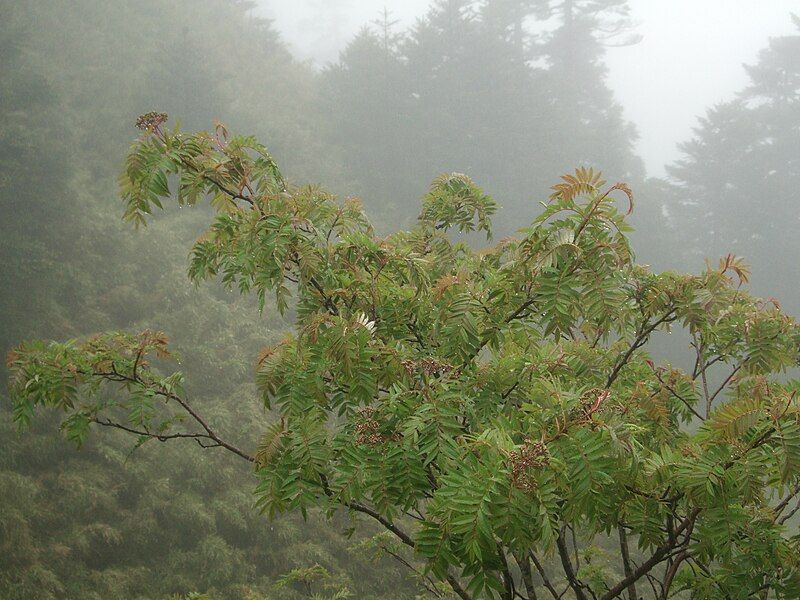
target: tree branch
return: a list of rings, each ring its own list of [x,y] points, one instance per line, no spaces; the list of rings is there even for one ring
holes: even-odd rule
[[[650,334],[661,324],[675,320],[674,313],[676,309],[673,308],[656,321],[647,327],[643,324],[634,342],[624,354],[617,360],[613,369],[606,382],[606,390],[611,386],[618,376],[621,370],[627,363],[635,351],[643,345],[647,340]]]
[[[683,550],[677,555],[667,569],[664,578],[662,589],[661,600],[667,600],[668,598],[670,589],[674,578],[682,562],[686,560],[689,556],[688,550]]]
[[[551,594],[555,600],[558,600],[562,597],[552,584],[547,575],[542,564],[532,551],[528,554],[542,579],[544,586]]]
[[[343,506],[366,515],[377,521],[385,528],[392,533],[403,543],[411,548],[417,547],[411,536],[401,529],[394,523],[386,518],[378,512],[367,506],[357,502],[341,502]],[[463,600],[472,600],[471,596],[464,590],[457,579],[448,572],[445,578],[456,594]],[[324,474],[320,474],[320,479],[324,493],[329,497],[333,498],[334,494],[328,483],[327,478]]]
[[[503,578],[504,589],[503,600],[513,600],[516,594],[514,581],[510,571],[508,562],[502,544],[498,541],[496,545],[499,557],[503,566],[501,573]]]
[[[601,600],[611,600],[617,597],[629,587],[633,583],[637,581],[657,565],[667,558],[671,551],[675,549],[678,545],[677,541],[669,541],[657,549],[650,558],[643,563],[601,597]],[[693,509],[687,517],[683,520],[674,533],[675,540],[682,533],[694,525],[695,521],[702,509],[698,507]]]
[[[800,484],[797,484],[778,505],[774,508],[775,516],[775,520],[777,520],[790,502],[800,491]]]
[[[172,439],[212,439],[207,434],[199,433],[156,433],[146,430],[141,430],[126,426],[120,423],[114,422],[108,419],[104,420],[93,416],[90,421],[98,425],[105,427],[115,428],[136,435],[156,439],[161,442],[165,442]]]
[[[163,397],[174,401],[182,407],[202,428],[206,433],[206,437],[214,441],[218,446],[222,447],[244,459],[252,463],[256,461],[253,457],[232,444],[222,439],[194,409],[189,404],[189,403],[176,394],[169,391],[160,386],[147,381],[139,377],[134,378],[119,372],[113,365],[111,373],[101,372],[94,372],[93,375],[114,381],[123,381],[135,384],[151,390],[154,393]]]
[[[777,520],[777,524],[782,525],[786,523],[790,519],[800,510],[800,500],[799,498],[796,504],[789,512],[782,516]]]
[[[618,529],[619,540],[620,546],[624,573],[626,577],[630,577],[633,571],[632,570],[627,535],[625,528],[619,524]],[[629,600],[638,600],[635,582],[632,582],[628,587],[628,594]]]
[[[522,555],[518,553],[512,553],[513,556],[520,570],[522,582],[528,595],[529,600],[538,600],[533,581],[532,572],[530,564],[530,558],[526,555]]]
[[[557,548],[566,577],[569,584],[575,594],[577,600],[589,600],[584,591],[585,586],[577,577],[570,558],[569,553],[564,537],[564,528],[563,526],[556,540]]]
[[[660,383],[676,398],[681,401],[692,414],[700,420],[704,420],[703,416],[693,407],[689,401],[675,391],[673,387],[672,387],[664,381],[659,373],[654,369],[653,370],[654,374]]]
[[[392,522],[387,519],[374,510],[362,504],[354,502],[342,503],[347,507],[367,515],[377,521],[396,536],[405,544],[414,549],[416,545],[411,537]],[[465,591],[456,578],[448,573],[446,579],[457,595],[464,600],[472,600],[470,595]]]
[[[422,573],[405,559],[385,546],[381,545],[381,549],[414,573],[419,577],[424,588],[436,598],[441,598],[441,593],[435,589],[435,583],[430,578],[430,577]]]
[[[712,395],[708,398],[707,403],[708,411],[710,412],[711,405],[716,398],[730,382],[741,368],[743,364],[738,364],[720,385]]]

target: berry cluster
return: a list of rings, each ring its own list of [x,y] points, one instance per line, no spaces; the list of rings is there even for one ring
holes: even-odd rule
[[[536,481],[531,475],[531,470],[544,467],[550,464],[550,453],[545,443],[540,441],[532,441],[527,439],[522,447],[518,450],[512,451],[509,455],[509,463],[511,467],[511,482],[514,487],[527,492],[533,491],[536,487]]]
[[[427,357],[419,361],[409,360],[403,360],[401,363],[409,377],[413,378],[415,374],[419,371],[427,378],[448,375],[452,373],[458,375],[459,371],[454,366],[431,357]]]
[[[141,130],[153,131],[162,124],[167,121],[168,117],[167,113],[161,113],[152,111],[139,116],[136,121],[136,127]]]
[[[355,430],[357,435],[355,443],[372,446],[382,444],[388,441],[397,441],[401,438],[397,432],[389,436],[383,434],[380,430],[380,423],[374,419],[375,409],[372,407],[363,407],[358,412],[362,419],[356,423]]]

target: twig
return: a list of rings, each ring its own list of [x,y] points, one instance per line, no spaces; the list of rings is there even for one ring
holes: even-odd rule
[[[620,545],[624,573],[626,577],[630,577],[633,572],[631,565],[627,535],[624,527],[621,524],[618,528],[619,543]],[[637,600],[638,598],[635,582],[632,582],[628,587],[628,592],[629,600]]]
[[[624,354],[616,361],[615,366],[607,379],[605,387],[609,388],[617,378],[622,368],[626,365],[633,353],[645,343],[651,333],[660,325],[666,322],[670,322],[675,320],[674,314],[676,309],[672,308],[667,313],[647,327],[643,323],[634,342]]]
[[[431,580],[429,576],[422,573],[401,556],[385,546],[381,545],[380,548],[389,555],[405,566],[413,572],[419,577],[424,588],[436,597],[441,598],[441,593],[435,589],[435,583]]]
[[[172,439],[212,439],[207,434],[199,433],[156,433],[146,430],[141,430],[126,426],[120,423],[114,422],[108,419],[104,420],[99,418],[94,417],[89,419],[92,422],[101,426],[119,429],[135,435],[156,439],[161,442],[165,442]]]
[[[545,571],[543,566],[534,553],[531,551],[529,555],[541,578],[546,589],[550,592],[554,599],[554,600],[558,600],[561,596],[552,584],[547,575]]]
[[[252,463],[256,461],[253,457],[232,444],[223,440],[193,408],[184,399],[160,386],[156,386],[138,377],[135,378],[116,371],[116,367],[112,366],[112,372],[94,372],[89,374],[115,381],[123,381],[135,384],[151,390],[154,393],[168,399],[173,400],[181,406],[206,432],[206,437],[212,440],[222,447]]]

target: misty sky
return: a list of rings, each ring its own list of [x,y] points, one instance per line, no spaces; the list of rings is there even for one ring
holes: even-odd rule
[[[790,12],[800,13],[800,0],[630,0],[633,16],[644,39],[635,46],[610,49],[607,61],[610,69],[610,85],[625,108],[627,118],[636,124],[640,133],[639,152],[645,158],[650,175],[663,174],[663,164],[679,155],[675,145],[689,136],[697,115],[702,114],[709,105],[729,98],[747,82],[742,63],[753,63],[759,49],[765,46],[769,37],[793,32]],[[281,31],[297,57],[321,66],[336,59],[338,52],[361,26],[377,17],[385,5],[402,25],[412,24],[427,8],[429,0],[258,0],[261,14],[272,18],[277,29]]]

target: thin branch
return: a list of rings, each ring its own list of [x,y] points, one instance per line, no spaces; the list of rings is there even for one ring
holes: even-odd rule
[[[620,545],[624,573],[626,577],[631,577],[633,572],[631,565],[627,536],[627,532],[621,524],[618,528],[619,543]],[[638,598],[635,582],[632,582],[627,588],[629,600],[637,600]]]
[[[426,348],[427,346],[418,329],[417,326],[416,320],[410,322],[408,322],[407,326],[409,330],[413,335],[418,344],[423,348]]]
[[[503,400],[507,399],[519,385],[520,384],[520,380],[518,379],[508,390],[504,392],[501,396]]]
[[[653,598],[658,598],[660,594],[659,593],[656,584],[661,586],[661,582],[656,579],[651,573],[646,573],[645,577],[650,587],[653,592]]]
[[[510,571],[508,562],[502,544],[498,541],[496,544],[499,557],[503,566],[501,573],[502,573],[504,588],[504,598],[508,600],[513,600],[516,594],[514,581]]]
[[[742,364],[736,366],[724,381],[720,385],[716,390],[710,397],[708,400],[709,409],[713,402],[716,398],[730,382],[734,377],[738,371],[742,368]]]
[[[798,499],[796,505],[787,513],[778,519],[777,524],[782,525],[786,523],[790,519],[800,510],[800,499]]]
[[[456,578],[448,573],[446,577],[447,581],[456,594],[463,600],[471,600],[471,596],[464,589]]]
[[[254,463],[256,458],[246,453],[237,447],[219,437],[216,433],[196,411],[184,400],[175,394],[169,394],[168,396],[176,401],[188,413],[199,423],[208,434],[208,436],[221,446],[250,462]]]
[[[195,440],[200,447],[204,449],[208,449],[212,448],[221,447],[221,445],[215,442],[216,443],[205,443],[200,439],[199,438]]]
[[[662,589],[661,600],[667,600],[673,580],[679,569],[681,564],[689,557],[688,551],[684,549],[674,559],[668,568],[665,574]]]
[[[369,516],[378,522],[385,528],[392,533],[402,542],[413,549],[417,546],[411,536],[401,529],[394,523],[373,509],[367,506],[357,502],[342,502],[342,505],[355,511],[360,512]],[[464,589],[456,578],[447,572],[446,580],[457,595],[464,600],[472,600],[471,596]],[[320,478],[324,493],[333,499],[334,493],[330,488],[327,479],[324,474],[320,474]]]
[[[320,296],[325,306],[330,313],[337,316],[339,313],[338,308],[330,297],[325,292],[323,288],[313,275],[308,278],[309,285],[310,284]],[[300,266],[300,262],[298,256],[292,256],[289,260],[297,267],[299,272]]]
[[[510,323],[523,315],[528,308],[534,304],[537,298],[533,297],[524,302],[513,312],[506,317],[500,326],[498,326],[494,325],[488,328],[479,344],[463,362],[467,364],[475,358],[491,340],[492,335],[498,331],[499,327]]]
[[[137,378],[137,370],[143,354],[144,348],[140,345],[136,355],[132,370],[134,379]]]
[[[381,549],[406,567],[418,576],[422,585],[426,590],[437,598],[442,598],[441,593],[435,589],[435,582],[432,581],[429,576],[422,573],[405,559],[385,546],[381,545]]]
[[[699,562],[694,556],[690,555],[686,559],[690,565],[696,565],[719,590],[724,598],[727,600],[733,600],[732,596],[726,591],[716,579],[712,577],[711,572],[708,567]]]
[[[564,533],[565,529],[563,526],[556,540],[557,548],[567,580],[575,595],[577,600],[589,600],[584,591],[585,585],[577,577],[569,555],[569,551],[564,538]]]
[[[172,439],[212,439],[207,434],[199,433],[156,433],[146,430],[141,430],[126,426],[120,423],[114,422],[107,419],[105,420],[95,417],[88,419],[92,422],[101,426],[119,429],[135,435],[156,439],[161,442],[165,442]]]
[[[797,484],[781,502],[776,506],[774,510],[776,519],[780,516],[783,511],[790,502],[800,491],[800,484]]]
[[[173,400],[177,403],[205,430],[207,437],[222,447],[252,463],[256,461],[253,457],[232,444],[222,439],[194,409],[190,406],[188,402],[176,394],[169,391],[162,387],[146,381],[138,377],[134,378],[119,372],[113,365],[111,373],[99,372],[94,372],[93,375],[115,381],[119,381],[133,383],[151,390],[156,394],[168,399]]]
[[[617,597],[629,587],[633,583],[637,581],[657,565],[667,558],[670,553],[678,545],[673,541],[660,546],[649,558],[631,573],[613,587],[605,594],[601,598],[601,600],[610,600]],[[685,531],[691,529],[702,509],[698,507],[693,509],[687,517],[683,520],[674,533],[676,538]]]
[[[673,308],[660,318],[648,326],[642,325],[633,344],[629,348],[616,362],[614,367],[607,380],[605,386],[607,390],[616,379],[624,366],[627,364],[634,352],[642,346],[647,340],[650,334],[660,325],[666,322],[670,322],[675,320],[674,313],[676,309]]]
[[[654,373],[659,382],[676,398],[681,401],[692,414],[702,421],[704,419],[700,413],[694,408],[688,400],[679,394],[669,384],[664,381],[659,373],[654,369]]]
[[[309,283],[310,283],[321,297],[325,306],[331,314],[338,315],[339,313],[338,309],[329,296],[327,295],[322,287],[312,275],[309,279]]]
[[[542,564],[538,559],[535,554],[531,551],[529,555],[541,578],[546,589],[550,592],[554,599],[554,600],[558,600],[561,596],[552,584],[547,575]]]
[[[351,509],[369,516],[380,523],[381,525],[392,533],[405,544],[414,549],[416,545],[410,536],[391,521],[382,516],[380,513],[362,504],[355,502],[342,503],[343,505]]]

